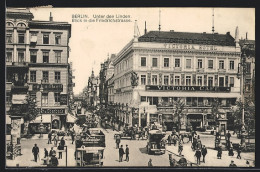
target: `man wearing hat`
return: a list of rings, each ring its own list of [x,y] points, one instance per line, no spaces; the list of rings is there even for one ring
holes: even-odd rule
[[[37,162],[37,157],[39,153],[39,148],[36,143],[35,145],[32,149],[32,154],[33,152],[35,162]]]
[[[50,160],[50,166],[53,167],[57,167],[59,163],[57,157],[56,156],[56,152],[53,152],[52,156]]]
[[[148,167],[152,167],[153,166],[152,163],[152,159],[150,158],[148,162]]]
[[[231,165],[230,163],[229,167],[237,167],[237,165],[233,163],[235,162],[232,160],[231,161]]]
[[[129,148],[127,144],[126,145],[125,153],[126,155],[126,160],[128,163],[129,159]]]

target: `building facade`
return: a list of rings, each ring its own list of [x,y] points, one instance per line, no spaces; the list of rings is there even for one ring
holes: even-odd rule
[[[113,62],[114,66],[114,102],[123,106],[119,112],[120,118],[126,125],[131,125],[146,126],[154,122],[171,130],[173,125],[177,123],[177,118],[173,102],[180,98],[185,105],[181,122],[181,127],[193,126],[193,128],[211,125],[215,125],[215,121],[212,116],[212,105],[214,101],[218,101],[220,105],[219,112],[231,115],[232,107],[240,96],[240,82],[237,76],[237,67],[240,60],[241,53],[237,34],[235,40],[229,33],[223,34],[192,33],[168,31],[167,32],[151,31],[138,38],[135,30],[134,39],[129,42],[117,55]]]
[[[92,105],[90,106],[95,106],[99,104],[100,103],[99,90],[100,92],[99,87],[100,80],[99,76],[95,76],[94,73],[93,69],[92,72],[92,73],[88,80],[87,91],[85,91],[87,104]]]
[[[51,15],[49,21],[41,21],[33,20],[33,14],[27,9],[7,9],[7,13],[6,26],[7,30],[6,35],[6,48],[7,86],[10,81],[16,80],[21,90],[22,89],[26,92],[22,93],[36,98],[37,105],[38,117],[29,124],[29,130],[33,133],[46,133],[52,129],[63,130],[67,129],[68,100],[69,86],[69,65],[68,61],[69,55],[69,40],[71,36],[71,25],[66,22],[59,22],[53,21],[53,17]],[[17,74],[9,70],[15,66],[19,66],[19,70],[14,70],[21,72]],[[7,100],[15,98],[14,94],[9,95],[7,90]],[[43,128],[40,132],[39,123],[43,123]]]

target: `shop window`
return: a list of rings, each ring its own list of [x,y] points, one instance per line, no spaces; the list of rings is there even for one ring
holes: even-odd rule
[[[203,99],[204,98],[199,97],[198,100],[198,106],[204,106]]]
[[[197,80],[198,82],[197,81],[198,85],[198,86],[202,86],[202,76],[198,76]]]
[[[43,71],[43,79],[42,77],[43,83],[48,83],[49,81],[49,75],[48,71]]]
[[[18,36],[18,43],[24,43],[24,42],[25,37],[24,39],[25,35],[24,33],[19,33]]]
[[[164,85],[169,85],[169,76],[164,76]]]
[[[220,60],[219,63],[219,69],[224,69],[224,60]]]
[[[12,62],[12,52],[6,52],[6,62]]]
[[[55,35],[55,44],[57,45],[61,44],[61,35],[59,34],[57,35]]]
[[[234,77],[230,77],[230,87],[234,87]]]
[[[146,75],[141,75],[141,85],[146,85]]]
[[[164,58],[164,67],[169,67],[169,58]]]
[[[49,52],[43,52],[43,63],[49,63]]]
[[[190,106],[192,102],[191,101],[191,97],[187,97],[186,100],[186,105]]]
[[[197,106],[198,101],[197,103],[197,97],[193,97],[195,98],[192,98],[192,106]]]
[[[36,71],[30,71],[30,82],[36,82]]]
[[[37,59],[37,51],[31,51],[30,54],[30,62],[32,63],[36,63]]]
[[[191,68],[191,59],[186,59],[186,68],[189,69]]]
[[[213,60],[208,60],[208,67],[209,69],[213,69]]]
[[[191,76],[186,76],[186,86],[190,86],[191,84]]]
[[[251,73],[251,64],[252,63],[248,62],[246,64],[246,71],[247,75],[249,73]]]
[[[153,85],[157,85],[157,75],[152,75],[152,83]]]
[[[146,102],[146,97],[145,96],[141,96],[141,102]]]
[[[175,85],[178,86],[180,85],[180,76],[175,76]]]
[[[202,59],[198,59],[198,68],[202,68]]]
[[[24,52],[18,52],[18,63],[23,63],[24,61]]]
[[[229,68],[230,70],[234,70],[234,61],[230,61]]]
[[[146,57],[141,57],[141,66],[146,66]]]
[[[49,44],[49,34],[43,34],[43,44]]]
[[[60,77],[61,79],[60,73],[61,72],[55,72],[55,83],[60,83]]]
[[[62,52],[58,51],[56,52],[55,53],[55,62],[57,63],[61,63],[61,53]]]
[[[48,93],[42,93],[42,101],[41,99],[42,103],[41,101],[42,105],[43,106],[48,106]]]
[[[156,58],[152,58],[152,67],[157,67],[158,65],[157,61],[159,60]]]
[[[153,98],[151,97],[147,97],[147,102],[148,100],[150,106],[151,105],[153,104]]]
[[[56,119],[52,121],[52,129],[59,129],[59,121]]]
[[[175,67],[180,67],[180,59],[178,58],[176,59],[175,60]]]

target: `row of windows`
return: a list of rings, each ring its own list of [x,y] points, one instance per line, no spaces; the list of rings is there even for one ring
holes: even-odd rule
[[[129,69],[131,65],[132,67],[133,61],[132,63],[132,58],[129,58],[125,60],[115,66],[115,74],[117,74],[123,71],[124,70],[128,69],[128,67]]]
[[[147,62],[146,57],[141,57],[141,66],[143,67],[147,66]],[[158,58],[152,58],[152,67],[158,67]],[[191,59],[186,59],[186,68],[188,69],[192,67]],[[180,58],[175,58],[175,63],[174,67],[181,67],[180,60]],[[197,62],[197,68],[203,68],[203,63],[202,59],[198,59]],[[213,70],[214,66],[213,60],[208,60],[208,68]],[[229,68],[230,70],[234,70],[235,66],[234,65],[234,60],[230,60],[229,63]],[[164,58],[163,67],[169,67],[169,58]],[[225,69],[224,60],[219,60],[219,69]]]
[[[172,82],[174,85],[179,86],[181,85],[181,81],[180,76],[175,76],[173,81]],[[151,78],[151,84],[154,85],[158,85],[158,75],[152,75]],[[187,86],[191,86],[192,80],[191,81],[191,76],[186,76],[185,81],[185,85]],[[168,74],[163,77],[163,84],[166,85],[170,85],[169,78]],[[198,76],[197,79],[196,85],[198,86],[202,86],[203,85],[203,81],[202,76]],[[146,85],[147,83],[146,75],[141,75],[141,85]],[[213,86],[213,77],[208,77],[207,80],[207,86]],[[224,77],[219,77],[219,85],[220,87],[224,87]],[[229,85],[230,87],[234,87],[234,77],[229,77]]]
[[[42,93],[41,100],[41,105],[44,106],[49,106],[48,99],[48,93]],[[55,104],[56,103],[60,103],[60,93],[59,92],[55,92],[54,95]]]
[[[30,63],[36,63],[37,61],[37,51],[30,51]],[[25,51],[18,51],[18,60],[19,64],[21,62],[25,62]],[[49,51],[43,51],[42,60],[43,63],[49,63]],[[55,59],[54,63],[61,63],[61,51],[55,51]],[[6,53],[6,62],[12,62],[12,56],[13,52],[9,51],[7,52]]]
[[[44,41],[41,43],[46,44],[50,44],[50,33],[43,33],[42,40]],[[13,40],[13,33],[9,32],[7,32],[6,35],[6,43],[11,43],[15,42]],[[25,43],[25,33],[18,33],[18,43],[22,43],[21,44]],[[55,45],[60,45],[61,43],[61,34],[55,34]],[[35,32],[31,33],[32,38],[33,37],[36,37],[36,40],[35,40],[37,43],[37,33],[33,33]]]
[[[49,83],[49,71],[42,71],[42,82],[45,83]],[[61,81],[61,73],[58,71],[56,71],[54,75],[54,82],[56,83],[60,83]],[[30,71],[30,82],[36,82],[36,71]]]

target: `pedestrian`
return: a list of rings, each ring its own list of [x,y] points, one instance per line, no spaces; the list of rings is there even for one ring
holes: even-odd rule
[[[179,140],[179,145],[178,149],[179,155],[181,155],[183,150],[183,146],[181,142]]]
[[[171,133],[168,137],[168,145],[171,145],[171,142],[172,138]]]
[[[59,150],[59,158],[57,159],[62,159],[62,151],[64,148],[61,144],[60,142],[59,145],[57,149]]]
[[[123,145],[121,145],[121,147],[119,149],[119,162],[122,162],[123,158],[124,153],[125,154],[123,149]]]
[[[71,133],[72,145],[74,142],[74,135],[75,137],[74,132],[74,127],[73,130]]]
[[[49,157],[52,157],[54,153],[55,155],[56,153],[56,151],[52,149],[54,148],[52,146],[51,149],[49,152]]]
[[[64,148],[65,144],[64,135],[61,139],[60,143],[63,148]]]
[[[48,152],[46,148],[44,148],[44,158],[47,158],[48,156]]]
[[[191,133],[188,133],[188,135],[189,141],[187,143],[191,142],[192,144],[192,137]]]
[[[36,143],[32,149],[32,152],[34,156],[34,161],[37,162],[37,158],[39,153],[39,149]]]
[[[148,167],[152,167],[153,166],[152,163],[152,159],[150,158],[148,162]]]
[[[221,159],[222,155],[222,150],[221,146],[218,146],[217,155],[217,159]]]
[[[246,162],[246,167],[251,167],[251,166],[248,160]]]
[[[231,160],[231,165],[230,163],[229,167],[237,167],[237,165],[233,162],[235,161]]]
[[[173,141],[174,147],[175,145],[176,147],[177,137],[175,134],[173,137]]]
[[[128,162],[129,160],[129,148],[127,144],[126,146],[125,152],[126,156],[126,160],[124,160]]]
[[[201,152],[197,147],[195,154],[197,160],[197,164],[200,165]]]
[[[57,157],[56,156],[56,152],[54,152],[51,157],[50,161],[49,162],[49,166],[52,167],[57,167],[59,163]]]
[[[118,135],[117,134],[116,141],[116,149],[119,149],[120,140],[120,136]]]
[[[187,166],[187,161],[185,157],[184,159],[184,155],[180,155],[182,156],[178,162],[181,167],[183,167]]]
[[[183,143],[185,143],[183,141],[184,135],[182,134],[180,134],[179,139],[180,142]]]
[[[226,135],[227,140],[230,141],[231,135],[229,130],[228,133]]]
[[[205,157],[207,153],[207,149],[204,144],[201,151],[203,157],[203,161],[205,164]]]
[[[57,148],[57,134],[55,133],[53,139],[55,148],[56,146]]]
[[[201,149],[202,148],[202,144],[200,140],[198,140],[196,147],[196,148]]]
[[[49,132],[48,135],[48,144],[52,144],[51,139],[52,141],[52,132]]]
[[[241,145],[240,143],[237,150],[237,159],[241,159],[241,155],[240,155],[242,150]]]
[[[227,151],[229,151],[228,155],[230,156],[234,156],[233,147],[232,142],[230,142],[229,150]]]

